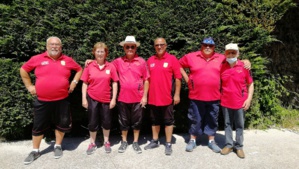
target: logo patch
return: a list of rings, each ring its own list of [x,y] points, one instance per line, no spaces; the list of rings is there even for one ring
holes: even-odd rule
[[[110,70],[106,70],[106,74],[110,74]]]
[[[41,65],[48,65],[50,63],[48,61],[45,61],[41,62]]]
[[[166,61],[163,65],[164,68],[167,68],[168,67],[168,63]]]
[[[151,66],[149,67],[154,67],[155,65],[155,63],[153,63],[149,65]]]
[[[65,64],[65,61],[61,61],[61,65],[65,66],[66,62]]]

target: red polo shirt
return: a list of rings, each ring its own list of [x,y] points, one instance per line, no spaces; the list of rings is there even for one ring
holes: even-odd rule
[[[81,78],[82,81],[88,83],[88,85],[87,92],[90,97],[95,100],[104,103],[109,103],[111,99],[111,80],[115,82],[117,82],[119,79],[114,65],[106,61],[103,68],[101,69],[100,70],[99,66],[96,61],[93,61],[92,63],[87,66],[84,70],[82,75]]]
[[[248,97],[248,90],[247,85],[252,83],[253,81],[250,71],[244,68],[244,63],[243,63],[239,60],[238,60],[235,66],[231,68],[229,64],[226,61],[223,65],[221,69],[221,83],[222,81],[221,90],[221,106],[222,106],[233,109],[241,109],[244,102]]]
[[[172,87],[172,83],[173,77],[176,79],[181,79],[180,67],[181,67],[176,57],[166,52],[162,58],[158,58],[155,54],[148,59],[147,63],[150,71],[149,88],[149,96],[148,103],[152,105],[159,106],[164,106],[172,104],[172,97],[171,93]]]
[[[35,73],[36,79],[35,86],[37,94],[38,99],[44,101],[54,101],[63,99],[67,97],[68,95],[69,82],[69,78],[71,74],[71,70],[75,70],[77,72],[82,69],[80,65],[76,63],[73,59],[63,54],[56,60],[53,59],[47,55],[47,52],[31,57],[27,62],[23,64],[22,68],[27,72],[29,72],[35,69]]]
[[[131,60],[129,60],[124,56],[116,59],[112,62],[115,66],[119,76],[120,87],[120,91],[119,95],[118,100],[119,101],[127,103],[135,103],[140,102],[144,92],[144,81],[148,79],[149,78],[149,74],[147,66],[145,60],[137,55]]]
[[[225,60],[225,56],[221,54],[216,53],[208,60],[203,56],[201,51],[196,51],[198,52],[194,52],[184,55],[179,61],[183,68],[189,68],[190,70],[188,86],[189,90],[189,98],[195,100],[207,101],[211,101],[220,100],[220,70],[222,62]]]

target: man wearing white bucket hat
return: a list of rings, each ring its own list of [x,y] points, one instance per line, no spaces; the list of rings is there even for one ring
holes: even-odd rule
[[[122,134],[122,139],[121,144],[118,150],[119,153],[124,153],[128,145],[127,138],[128,131],[131,127],[133,130],[134,140],[132,146],[136,153],[142,153],[142,151],[138,144],[139,135],[145,106],[147,103],[147,97],[149,85],[148,79],[149,77],[149,73],[146,62],[143,58],[139,57],[136,53],[137,49],[140,45],[136,40],[134,36],[127,36],[124,41],[119,43],[123,48],[125,52],[125,56],[120,57],[114,60],[113,63],[117,70],[119,75],[120,91],[118,99],[119,119],[120,127]]]
[[[236,153],[239,158],[245,158],[245,155],[243,151],[243,141],[244,139],[243,134],[245,118],[245,112],[249,107],[252,99],[254,88],[253,83],[253,79],[250,70],[244,69],[244,63],[237,59],[239,55],[239,48],[237,44],[231,43],[225,46],[225,52],[226,60],[223,64],[220,71],[221,81],[221,103],[224,118],[225,126],[225,147],[221,150],[221,154],[226,155],[235,149]],[[236,139],[235,144],[232,137],[233,125],[236,129]]]

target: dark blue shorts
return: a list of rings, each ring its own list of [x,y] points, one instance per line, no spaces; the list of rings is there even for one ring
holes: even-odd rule
[[[118,102],[119,115],[119,119],[120,129],[123,131],[129,130],[131,126],[134,130],[140,130],[142,123],[142,122],[144,111],[140,104],[141,103],[130,103]]]
[[[196,136],[199,135],[203,134],[203,133],[209,136],[215,136],[216,132],[218,129],[218,118],[220,101],[219,100],[215,101],[208,101],[190,100],[190,105],[188,111],[188,117],[191,124],[190,125],[189,134]]]

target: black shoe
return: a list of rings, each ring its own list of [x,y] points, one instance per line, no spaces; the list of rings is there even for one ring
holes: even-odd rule
[[[62,157],[63,154],[61,146],[56,146],[54,149],[54,158],[56,159],[60,159],[58,158]]]
[[[156,140],[151,140],[151,141],[148,145],[143,148],[146,149],[144,150],[151,149],[155,148],[159,146],[159,141],[158,140],[154,141]]]
[[[165,148],[165,154],[167,155],[171,155],[172,153],[172,144],[170,143],[166,143]]]
[[[127,148],[128,144],[126,141],[122,141],[121,144],[121,145],[118,150],[119,153],[121,153],[125,152],[126,148]]]

